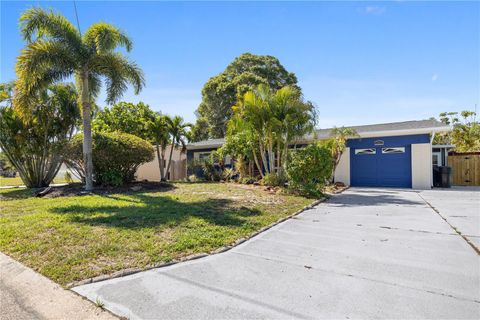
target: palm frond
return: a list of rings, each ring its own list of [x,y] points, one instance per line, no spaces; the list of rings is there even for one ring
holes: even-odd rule
[[[42,38],[52,38],[59,41],[64,42],[65,45],[71,46],[77,48],[81,48],[82,44],[80,33],[65,17],[57,13],[55,13],[51,10],[47,11],[40,7],[33,7],[26,10],[20,17],[20,29],[25,41],[32,42]]]
[[[75,58],[72,54],[71,50],[67,47],[62,42],[38,40],[35,42],[31,43],[23,50],[17,59],[16,70],[17,75],[27,93],[29,93],[45,83],[50,84],[48,81],[54,81],[63,80],[72,74],[76,63]]]
[[[143,72],[135,63],[129,61],[119,53],[107,53],[96,55],[89,66],[89,70],[105,77],[106,79],[107,103],[112,103],[116,102],[127,88],[128,83],[132,85],[136,95],[142,89],[145,83]]]
[[[88,30],[84,33],[83,39],[84,43],[95,50],[99,54],[110,52],[116,48],[122,45],[128,51],[130,51],[132,47],[132,41],[124,32],[117,28],[109,24],[102,22],[96,23],[90,26]]]

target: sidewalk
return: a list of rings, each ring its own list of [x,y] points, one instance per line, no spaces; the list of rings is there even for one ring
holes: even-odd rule
[[[110,313],[97,307],[92,303],[72,292],[64,289],[57,284],[5,255],[0,252],[0,320],[49,319],[68,319],[74,320],[76,319],[115,320],[119,319]]]

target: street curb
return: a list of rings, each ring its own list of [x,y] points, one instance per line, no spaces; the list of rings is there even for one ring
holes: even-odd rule
[[[328,199],[328,197],[324,197],[324,198],[317,200],[297,211],[285,217],[281,218],[275,222],[256,231],[249,235],[249,236],[238,239],[229,245],[224,246],[207,253],[197,253],[167,262],[162,262],[153,264],[144,268],[130,268],[117,271],[110,274],[106,274],[70,283],[65,286],[69,289],[79,286],[103,281],[121,277],[153,269],[161,268],[173,265],[182,262],[194,260],[228,251],[243,243],[248,240],[253,238],[279,224],[297,216],[303,212],[309,210]]]

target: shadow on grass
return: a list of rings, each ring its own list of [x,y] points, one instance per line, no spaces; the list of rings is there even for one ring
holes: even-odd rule
[[[170,196],[154,196],[148,193],[142,193],[140,194],[130,194],[130,199],[117,198],[120,201],[126,201],[136,204],[126,206],[118,205],[98,205],[86,206],[78,204],[62,207],[53,208],[49,211],[59,214],[68,215],[68,219],[72,222],[85,224],[95,226],[130,229],[155,227],[160,225],[171,226],[175,226],[192,216],[200,218],[211,224],[223,226],[231,226],[240,227],[248,223],[248,217],[261,214],[261,210],[244,207],[234,207],[232,200],[226,199],[210,199],[198,202],[182,202],[175,199]],[[114,196],[105,196],[108,198],[116,198]]]
[[[0,192],[0,201],[3,200],[7,200],[11,199],[14,200],[30,198],[34,196],[34,193],[39,189],[18,188],[12,188],[10,189],[1,189]]]

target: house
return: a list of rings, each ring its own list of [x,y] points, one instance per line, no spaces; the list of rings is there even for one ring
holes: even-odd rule
[[[449,131],[450,127],[434,119],[422,120],[355,126],[351,127],[357,131],[359,137],[348,139],[346,149],[335,172],[335,181],[344,183],[353,186],[376,187],[390,187],[424,189],[431,189],[433,182],[433,161],[432,142],[436,133]],[[198,142],[187,145],[187,161],[200,160],[209,156],[212,151],[217,149],[223,145],[225,139],[213,139]],[[298,145],[329,138],[331,129],[320,129],[298,141]]]
[[[182,153],[180,148],[174,148],[172,155],[172,162],[167,178],[170,180],[183,180],[186,176],[186,155],[183,151]],[[159,160],[155,149],[155,153],[154,159],[150,162],[140,165],[136,173],[136,180],[141,181],[145,180],[152,181],[160,181],[160,177]],[[165,162],[162,163],[165,171],[168,164],[168,160],[170,155],[171,145],[166,147],[165,156]]]

